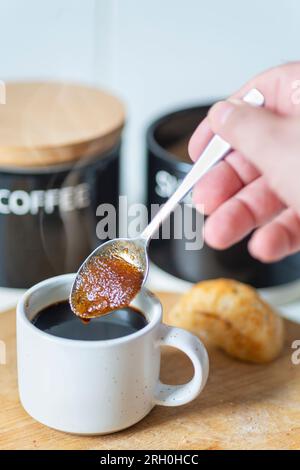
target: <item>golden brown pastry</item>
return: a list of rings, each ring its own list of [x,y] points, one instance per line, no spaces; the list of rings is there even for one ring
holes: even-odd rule
[[[219,347],[231,356],[243,360],[258,363],[269,362],[278,356],[283,346],[284,340],[284,324],[282,318],[278,316],[266,302],[262,300],[254,288],[236,281],[228,279],[217,279],[198,283],[182,296],[179,301],[169,313],[168,320],[170,324],[187,329]]]

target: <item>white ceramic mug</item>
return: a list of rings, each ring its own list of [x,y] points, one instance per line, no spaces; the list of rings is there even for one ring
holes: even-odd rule
[[[148,324],[133,334],[112,340],[90,341],[66,339],[50,335],[34,326],[31,321],[39,311],[51,304],[68,298],[74,274],[55,277],[44,281],[28,290],[18,304],[17,313],[17,348],[19,393],[21,402],[26,411],[36,420],[50,427],[66,432],[82,434],[94,434],[109,433],[129,427],[143,418],[155,405],[174,406],[182,405],[194,399],[202,391],[208,376],[208,358],[206,350],[199,339],[186,331],[162,324],[162,308],[158,299],[146,289],[142,290],[133,301],[132,305],[137,307],[145,314]],[[183,385],[165,385],[159,381],[160,361],[160,345],[168,345],[182,350],[192,361],[194,368],[194,375],[191,381]]]

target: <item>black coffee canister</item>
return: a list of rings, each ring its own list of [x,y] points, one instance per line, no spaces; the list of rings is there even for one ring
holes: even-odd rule
[[[247,249],[247,238],[228,249],[221,251],[215,250],[204,244],[203,248],[196,250],[187,250],[187,241],[182,228],[183,238],[177,238],[173,236],[174,218],[172,214],[170,223],[171,231],[171,239],[161,239],[153,240],[150,245],[150,258],[158,266],[165,271],[179,278],[192,282],[220,277],[230,277],[253,285],[258,288],[273,287],[289,283],[300,279],[300,254],[295,254],[279,262],[268,264],[261,263],[250,256]],[[165,115],[154,121],[147,130],[147,161],[148,165],[147,188],[147,203],[149,212],[152,204],[164,204],[190,169],[191,163],[187,151],[188,140],[200,121],[204,119],[212,103],[209,103],[176,111]],[[199,217],[193,207],[192,221]]]
[[[64,273],[76,271],[88,254],[101,242],[96,236],[97,208],[101,203],[108,203],[118,207],[119,185],[119,164],[121,132],[124,121],[124,108],[118,99],[99,90],[83,86],[57,83],[13,83],[7,85],[7,105],[0,107],[0,115],[3,125],[0,131],[0,246],[1,252],[0,287],[26,288],[46,278]]]

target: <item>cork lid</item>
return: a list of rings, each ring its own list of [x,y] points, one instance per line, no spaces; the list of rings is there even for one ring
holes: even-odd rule
[[[110,94],[95,88],[67,83],[44,82],[26,83],[6,83],[6,104],[0,104],[0,166],[19,166],[26,167],[59,164],[102,153],[110,149],[119,141],[125,118],[124,106],[120,100]]]

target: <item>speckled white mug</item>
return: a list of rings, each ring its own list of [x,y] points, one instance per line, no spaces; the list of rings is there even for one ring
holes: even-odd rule
[[[162,324],[162,308],[158,299],[144,288],[131,304],[143,310],[148,322],[144,328],[130,335],[112,340],[94,341],[71,340],[53,336],[36,328],[31,321],[38,312],[52,303],[67,299],[74,277],[72,273],[43,281],[28,290],[18,304],[17,313],[17,348],[19,393],[21,402],[25,410],[36,420],[50,427],[66,432],[82,434],[97,434],[114,432],[133,425],[147,415],[155,405],[176,406],[184,404],[194,399],[204,387],[208,376],[208,359],[206,350],[199,339],[186,331]],[[188,384],[174,386],[162,384],[159,380],[161,345],[168,345],[182,350],[192,361],[194,368],[194,376]]]

